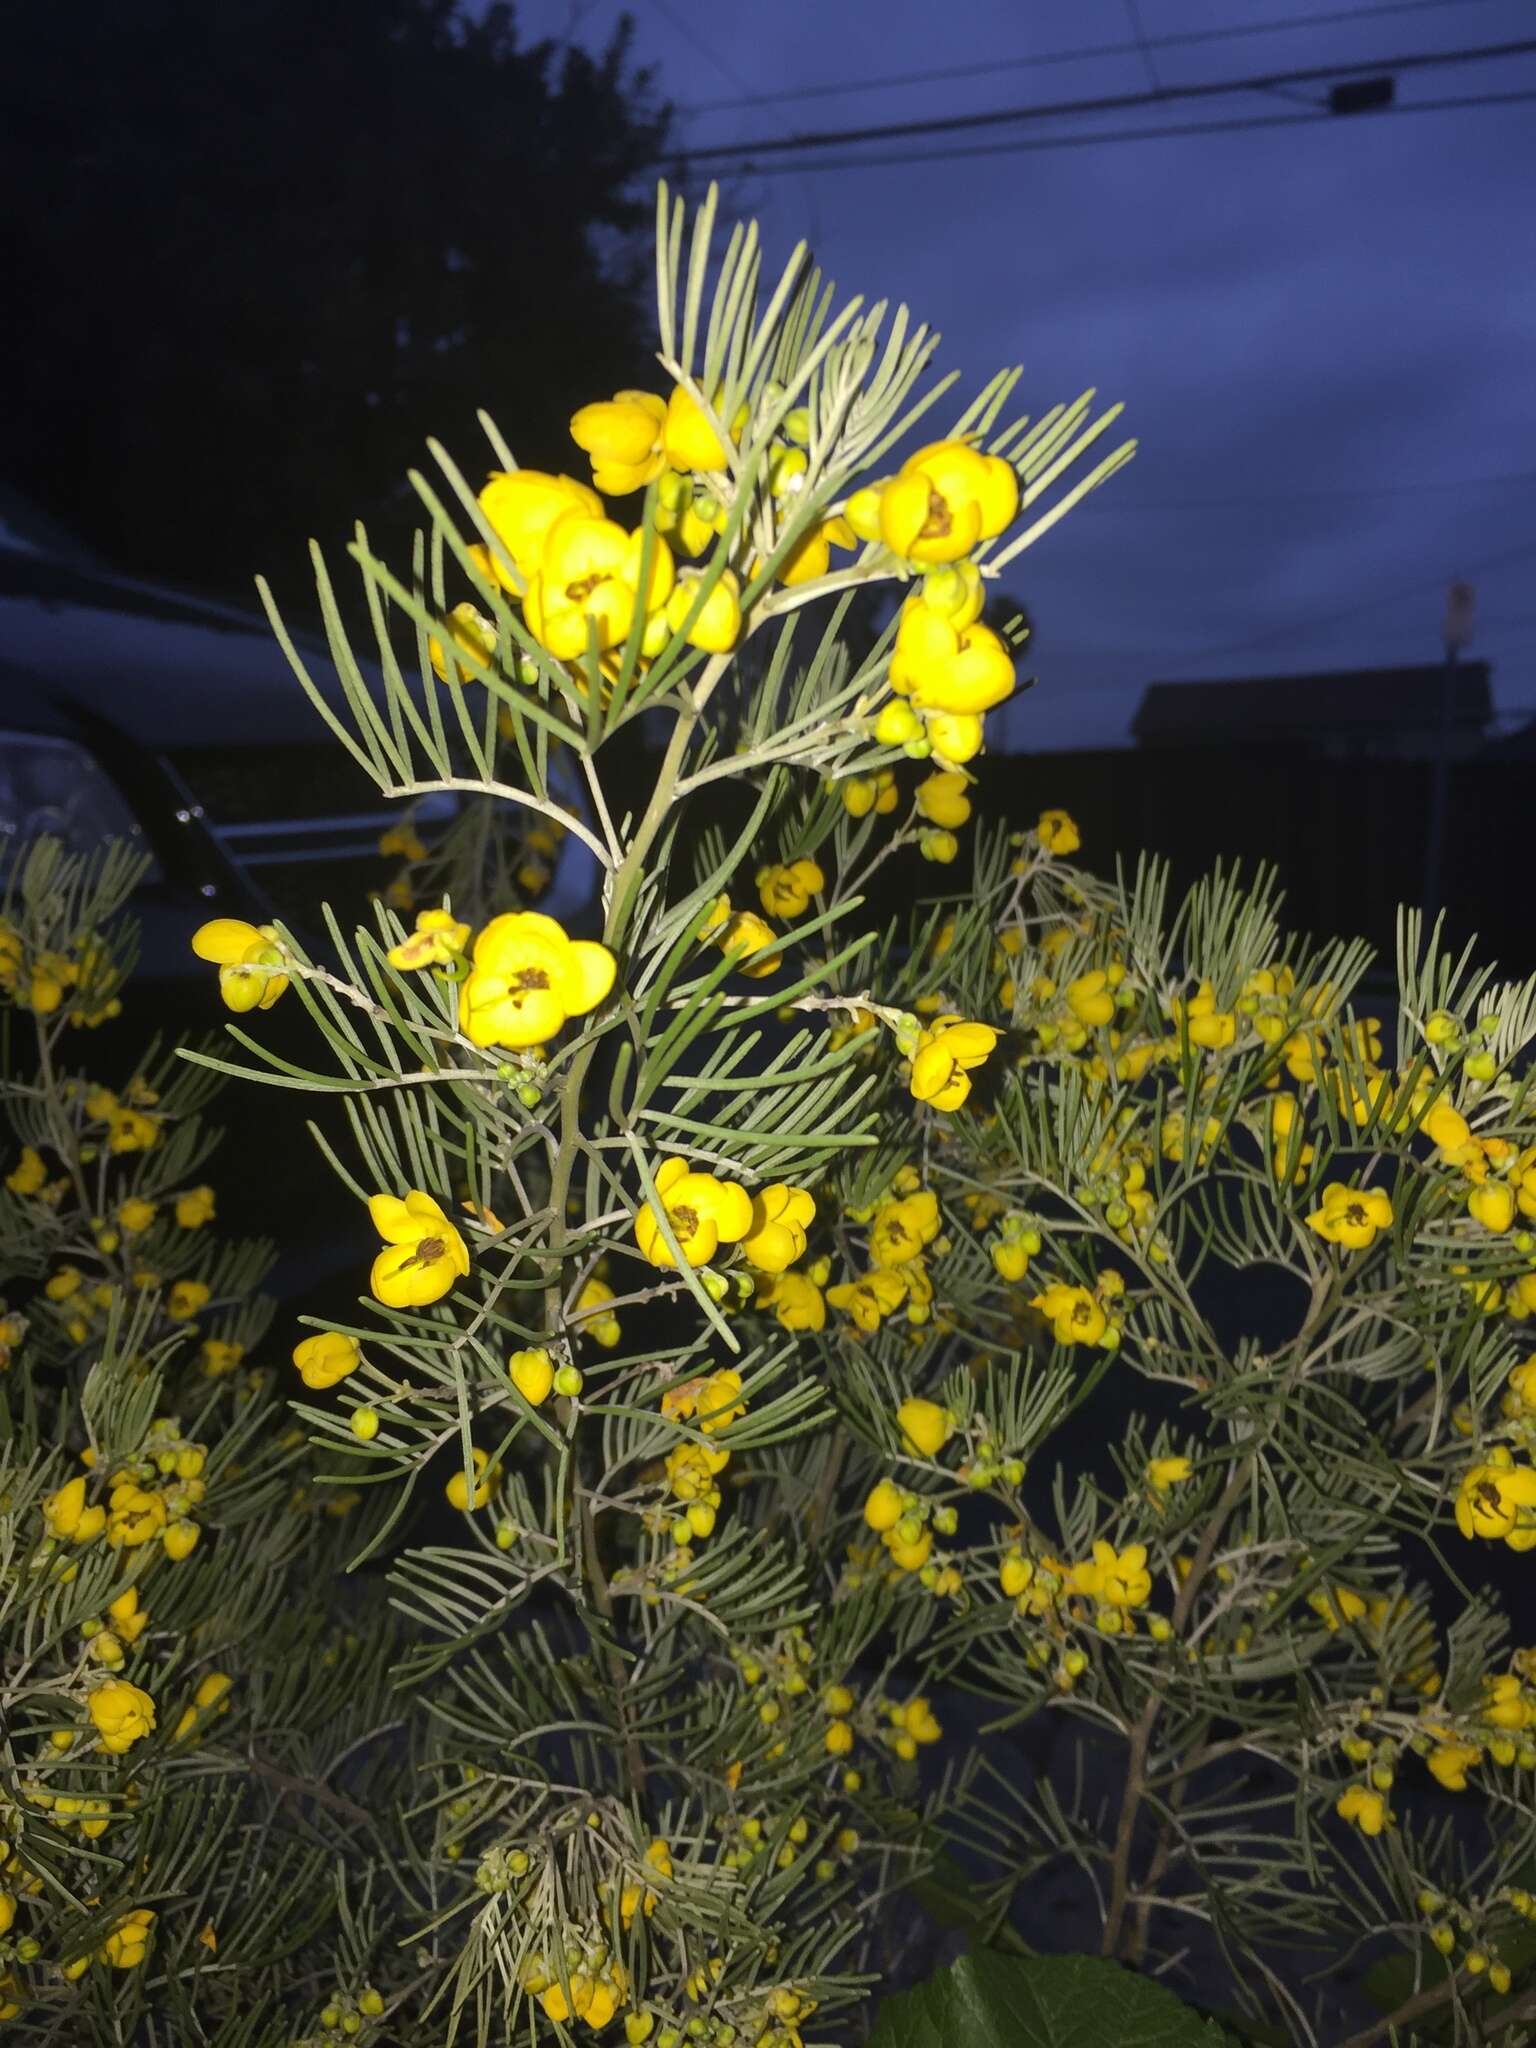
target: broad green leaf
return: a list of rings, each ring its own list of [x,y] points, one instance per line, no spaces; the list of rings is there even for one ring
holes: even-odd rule
[[[977,1950],[914,1989],[886,2000],[880,2009],[870,2048],[1108,2048],[1227,2048],[1231,2037],[1184,2005],[1172,1992],[1110,1961],[1084,1956],[1021,1958]]]

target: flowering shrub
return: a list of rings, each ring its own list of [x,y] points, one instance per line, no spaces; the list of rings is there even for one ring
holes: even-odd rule
[[[67,2043],[136,2039],[141,2023],[213,2037],[290,2041],[281,1993],[292,1970],[330,1972],[337,1936],[337,1851],[367,1814],[324,1780],[334,1758],[380,1722],[385,1638],[376,1634],[375,1600],[340,1602],[326,1593],[358,1543],[357,1495],[317,1486],[301,1435],[287,1423],[273,1372],[259,1362],[273,1306],[258,1290],[273,1250],[220,1237],[216,1191],[203,1177],[217,1137],[204,1120],[218,1077],[152,1045],[128,1075],[103,1079],[93,1030],[119,1014],[134,932],[120,913],[143,863],[117,849],[83,862],[44,839],[19,864],[0,924],[0,1020],[7,1056],[0,1083],[8,1127],[0,1192],[0,1358],[0,2023],[21,2038]],[[235,955],[222,964],[230,1007],[246,1009],[253,979]],[[377,1996],[346,1955],[333,1965],[346,1996]]]
[[[1112,420],[1078,404],[1009,422],[1010,372],[904,460],[899,447],[949,385],[924,386],[933,337],[827,292],[800,252],[760,299],[755,230],[714,249],[712,199],[692,221],[662,194],[658,256],[661,389],[599,398],[571,422],[593,479],[520,471],[488,422],[495,470],[479,491],[436,449],[443,485],[414,479],[429,525],[410,577],[354,548],[378,634],[376,695],[319,575],[346,715],[315,703],[390,797],[466,793],[476,848],[530,815],[585,845],[602,878],[590,935],[485,891],[481,854],[408,924],[388,902],[321,959],[284,929],[202,928],[245,1060],[195,1057],[337,1105],[321,1137],[380,1243],[353,1315],[293,1331],[292,1405],[326,1475],[359,1491],[353,1563],[387,1562],[391,1612],[369,1620],[365,1728],[309,1751],[303,1779],[342,1868],[327,1961],[274,1972],[287,2040],[605,2039],[773,2047],[856,2039],[918,1897],[1005,1947],[1042,1890],[1092,1916],[1106,1998],[1153,1970],[1221,2014],[1230,2039],[1375,2042],[1410,2024],[1481,2029],[1521,2010],[1532,1942],[1536,1663],[1504,1595],[1536,1542],[1536,1372],[1520,1339],[1536,1290],[1536,1134],[1527,1076],[1536,987],[1497,983],[1404,918],[1395,1000],[1364,1005],[1365,948],[1286,936],[1272,884],[1216,873],[1170,913],[1156,863],[1109,884],[1070,864],[1078,829],[1056,808],[1022,834],[971,816],[985,717],[1015,689],[1020,624],[985,617],[997,574],[1131,452],[1064,482]],[[98,1542],[120,1504],[87,1482],[47,1493],[51,1543]],[[894,931],[860,919],[870,875],[897,857],[932,891]],[[261,1011],[301,1003],[325,1052],[311,1071],[262,1050]],[[842,645],[849,592],[895,586],[893,628],[857,663]],[[147,1741],[136,1677],[92,1713],[103,1746]],[[1369,1964],[1387,2019],[1352,2032],[1351,1961]],[[129,1958],[164,1940],[169,1908],[119,1931]],[[689,823],[716,783],[734,786],[729,828]],[[253,1756],[297,1710],[250,1706]],[[638,809],[615,797],[637,754],[649,764]],[[11,980],[36,986],[31,939]]]

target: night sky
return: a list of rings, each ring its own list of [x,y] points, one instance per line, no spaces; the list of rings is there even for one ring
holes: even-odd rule
[[[1089,386],[1125,402],[1138,459],[1023,559],[1010,586],[1032,606],[1039,688],[1009,708],[997,738],[1012,747],[1118,745],[1145,682],[1437,660],[1447,580],[1465,576],[1478,592],[1476,655],[1491,661],[1505,724],[1536,711],[1536,103],[1333,118],[1317,124],[830,171],[730,177],[730,210],[760,218],[772,256],[806,233],[844,291],[903,298],[944,333],[941,363],[977,381],[1005,362],[1023,362],[1022,407],[1034,413]],[[638,54],[679,109],[679,137],[694,146],[1150,89],[1536,36],[1531,0],[1448,0],[1387,10],[1362,0],[1339,21],[1143,52],[1125,45],[1147,39],[1330,13],[1329,0],[860,0],[789,0],[700,8],[690,0],[632,0]],[[1322,84],[938,139],[933,147],[1301,113],[1327,94]],[[1536,89],[1534,54],[1400,76],[1398,104]],[[623,10],[616,0],[524,0],[522,32],[601,44]],[[895,74],[1009,62],[984,74],[872,90],[867,81]],[[742,96],[861,79],[865,88],[745,106]],[[1121,53],[1041,64],[1042,54],[1107,45]],[[868,144],[886,159],[922,145]]]

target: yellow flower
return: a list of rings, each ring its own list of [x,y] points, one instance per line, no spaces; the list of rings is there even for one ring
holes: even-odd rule
[[[722,1243],[737,1243],[747,1236],[753,1225],[753,1204],[744,1187],[732,1180],[721,1180],[706,1172],[690,1170],[686,1160],[675,1156],[664,1159],[653,1177],[656,1193],[685,1260],[693,1268],[708,1264]],[[647,1201],[635,1218],[635,1236],[641,1252],[653,1265],[666,1268],[676,1264],[671,1250],[665,1241],[654,1205]]]
[[[607,997],[614,983],[617,964],[613,954],[598,942],[570,939],[556,920],[535,911],[505,913],[493,919],[475,940],[471,970],[460,993],[460,1027],[475,1045],[521,1049],[543,1044],[558,1034],[570,1017],[589,1013]]]
[[[825,1325],[826,1316],[824,1294],[812,1279],[801,1273],[787,1272],[777,1275],[764,1275],[759,1279],[754,1297],[754,1307],[772,1312],[782,1327],[792,1333],[820,1331]]]
[[[622,496],[642,487],[663,471],[666,460],[662,447],[662,433],[668,406],[659,396],[639,390],[622,390],[612,400],[590,403],[577,410],[570,422],[571,436],[591,459],[594,487],[607,496]]]
[[[872,776],[847,778],[837,785],[840,798],[846,811],[854,818],[861,818],[873,811],[878,815],[887,815],[896,810],[899,794],[894,774],[890,769],[881,769]]]
[[[673,590],[674,564],[668,544],[660,534],[651,534],[645,588],[640,587],[647,538],[642,528],[629,533],[611,520],[571,511],[557,519],[545,535],[537,573],[530,578],[524,597],[524,616],[530,632],[559,660],[575,660],[587,652],[591,633],[601,654],[621,645],[629,633],[637,608],[648,615],[660,612]]]
[[[984,738],[983,720],[980,714],[930,710],[924,710],[924,730],[934,759],[955,766],[968,762],[983,750]]]
[[[1511,1549],[1526,1550],[1536,1546],[1536,1467],[1514,1464],[1506,1451],[1502,1460],[1492,1455],[1487,1462],[1475,1464],[1463,1476],[1455,1505],[1455,1519],[1463,1537],[1505,1541]]]
[[[381,835],[378,842],[378,850],[381,857],[397,856],[409,862],[421,861],[427,857],[427,848],[411,824],[406,822],[389,826]]]
[[[421,1190],[411,1190],[402,1198],[382,1193],[370,1197],[368,1205],[373,1224],[386,1243],[371,1266],[370,1285],[376,1299],[394,1308],[427,1306],[449,1293],[456,1279],[470,1272],[470,1257],[463,1238],[435,1200]]]
[[[997,1044],[1000,1033],[982,1023],[965,1021],[956,1016],[942,1015],[920,1033],[911,1063],[909,1086],[913,1098],[947,1112],[961,1107],[971,1092],[970,1072],[982,1065]]]
[[[493,473],[479,495],[479,508],[512,562],[514,575],[494,549],[489,554],[489,567],[496,580],[509,590],[519,591],[538,571],[541,552],[548,532],[557,520],[571,511],[592,518],[602,517],[602,499],[589,487],[565,475],[553,475],[531,470]]]
[[[1455,1153],[1468,1144],[1472,1135],[1465,1117],[1442,1095],[1424,1117],[1421,1127],[1443,1154]]]
[[[706,1436],[715,1433],[746,1412],[746,1403],[741,1399],[742,1377],[732,1369],[723,1369],[670,1387],[662,1396],[661,1410],[670,1419],[698,1417],[698,1427]]]
[[[902,1493],[892,1480],[886,1478],[878,1481],[866,1499],[863,1510],[864,1520],[871,1529],[882,1534],[896,1526],[905,1511]]]
[[[462,954],[470,939],[470,926],[454,918],[451,911],[443,907],[418,912],[414,931],[386,953],[389,964],[401,970],[411,970],[448,965]]]
[[[1174,1485],[1188,1480],[1192,1475],[1193,1467],[1190,1459],[1183,1455],[1170,1455],[1149,1461],[1146,1470],[1147,1483],[1155,1493],[1162,1494]]]
[[[826,1299],[835,1308],[848,1314],[858,1328],[867,1334],[875,1332],[882,1320],[902,1304],[907,1294],[907,1282],[902,1272],[878,1266],[857,1280],[830,1287],[826,1291]]]
[[[717,431],[691,394],[680,385],[673,388],[668,401],[663,430],[663,443],[666,459],[676,470],[708,473],[724,471],[728,465],[727,450]]]
[[[741,1241],[744,1256],[759,1272],[779,1275],[800,1258],[807,1246],[807,1232],[817,1213],[814,1197],[806,1190],[775,1182],[761,1189],[752,1200],[751,1228]]]
[[[176,1199],[174,1210],[175,1220],[179,1227],[190,1230],[201,1228],[214,1218],[216,1211],[216,1199],[213,1189],[206,1185],[201,1185],[186,1192]],[[120,1220],[127,1204],[119,1212]]]
[[[1114,1608],[1127,1610],[1143,1606],[1150,1597],[1152,1581],[1146,1567],[1147,1550],[1143,1544],[1131,1544],[1118,1554],[1108,1541],[1098,1540],[1092,1546],[1092,1561],[1072,1566],[1072,1582],[1075,1590]]]
[[[107,1542],[114,1548],[138,1548],[161,1536],[166,1528],[168,1513],[165,1497],[160,1491],[147,1489],[130,1480],[114,1481],[109,1501],[106,1529]]]
[[[899,1711],[899,1726],[916,1742],[924,1745],[935,1743],[941,1738],[942,1730],[926,1697],[916,1696],[904,1704]]]
[[[428,636],[427,651],[430,665],[440,681],[457,683],[467,674],[471,676],[493,665],[497,639],[495,623],[466,600],[457,604],[448,612],[445,621],[449,637],[457,654],[467,657],[468,667],[461,666],[457,659],[452,662],[442,639],[435,635]],[[421,859],[425,848],[413,852],[401,847],[407,858]],[[380,848],[386,852],[396,849]]]
[[[125,1680],[111,1679],[90,1693],[87,1703],[88,1713],[99,1734],[102,1748],[113,1754],[123,1754],[136,1742],[149,1734],[156,1725],[155,1705],[148,1694]]]
[[[174,1282],[166,1302],[166,1313],[172,1320],[183,1321],[190,1320],[203,1308],[211,1297],[211,1288],[200,1280],[184,1278]]]
[[[1012,694],[1017,676],[1006,643],[988,627],[976,621],[961,628],[934,612],[920,595],[908,599],[902,608],[889,674],[892,689],[922,711],[978,716],[1005,701]]]
[[[153,1911],[141,1908],[131,1911],[120,1918],[107,1935],[99,1953],[100,1959],[119,1969],[131,1969],[139,1966],[145,1960],[152,1927],[156,1917]]]
[[[1046,809],[1040,815],[1036,829],[1041,846],[1052,855],[1063,856],[1079,850],[1081,844],[1080,832],[1076,823],[1066,811],[1059,809]]]
[[[869,1245],[871,1258],[876,1265],[894,1267],[917,1257],[939,1234],[941,1221],[937,1197],[929,1190],[920,1190],[910,1196],[883,1204],[876,1210],[870,1229]]]
[[[948,1412],[939,1404],[924,1399],[910,1398],[901,1403],[897,1411],[897,1424],[907,1445],[922,1455],[931,1458],[936,1457],[952,1433],[953,1421]]]
[[[1467,1771],[1484,1761],[1481,1746],[1456,1740],[1449,1731],[1437,1730],[1440,1739],[1425,1760],[1431,1773],[1446,1790],[1461,1791],[1467,1788]]]
[[[589,1336],[604,1349],[613,1349],[619,1344],[621,1333],[619,1318],[606,1306],[615,1299],[613,1288],[595,1275],[585,1282],[577,1296],[571,1322],[578,1326],[581,1335]]]
[[[295,1346],[292,1356],[305,1385],[315,1391],[333,1386],[354,1371],[360,1362],[360,1348],[355,1339],[339,1331],[322,1331],[308,1337]]]
[[[476,1482],[472,1498],[474,1510],[483,1508],[489,1500],[492,1488],[499,1476],[495,1469],[488,1471],[488,1452],[476,1446],[472,1452],[473,1468]],[[445,1485],[445,1495],[451,1505],[462,1512],[470,1511],[471,1497],[466,1481],[466,1475],[461,1465],[451,1476]]]
[[[934,825],[948,829],[960,828],[970,819],[972,806],[966,793],[972,779],[960,771],[952,770],[931,774],[917,787],[916,802],[919,812]]]
[[[791,551],[778,570],[778,580],[787,587],[794,587],[827,575],[830,566],[830,552],[832,545],[847,550],[858,545],[858,537],[846,518],[835,516],[816,523]]]
[[[739,582],[734,570],[723,571],[710,590],[686,635],[687,644],[709,652],[726,652],[735,646],[740,635],[742,623]],[[666,604],[666,622],[674,634],[681,633],[698,598],[699,580],[697,572],[687,571],[676,584]]]
[[[283,954],[272,925],[258,927],[240,919],[218,918],[202,924],[193,935],[192,947],[197,957],[219,965],[219,991],[226,1006],[237,1013],[270,1009],[287,989],[290,979],[282,970]]]
[[[1503,1234],[1510,1229],[1516,1215],[1516,1190],[1506,1181],[1490,1180],[1474,1188],[1468,1198],[1468,1211],[1472,1218],[1492,1233]]]
[[[517,1350],[508,1358],[508,1370],[512,1383],[525,1400],[533,1407],[540,1407],[552,1391],[555,1373],[554,1364],[549,1352],[543,1346]]]
[[[1389,1820],[1385,1797],[1378,1791],[1357,1784],[1347,1788],[1336,1802],[1336,1810],[1340,1817],[1357,1825],[1364,1834],[1374,1837],[1382,1833]]]
[[[156,1204],[142,1197],[129,1197],[119,1204],[116,1212],[116,1219],[124,1234],[130,1236],[141,1234],[152,1225],[158,1212]]]
[[[105,1528],[106,1512],[100,1505],[88,1506],[86,1500],[87,1479],[82,1474],[69,1481],[57,1491],[44,1497],[42,1511],[50,1533],[56,1540],[83,1543],[93,1540]]]
[[[1379,1231],[1392,1225],[1393,1213],[1389,1196],[1380,1189],[1355,1189],[1340,1183],[1330,1183],[1324,1189],[1321,1207],[1307,1215],[1308,1226],[1327,1241],[1351,1249],[1366,1249],[1373,1243]]]
[[[1113,1019],[1115,1004],[1107,970],[1095,969],[1070,983],[1065,992],[1067,1004],[1076,1019],[1087,1028],[1097,1028]]]
[[[782,964],[782,954],[774,950],[777,937],[765,920],[752,911],[741,911],[731,915],[718,939],[722,951],[736,958],[740,972],[754,978],[765,978],[775,973]]]
[[[999,536],[1016,514],[1019,495],[1018,478],[1011,466],[1000,458],[985,455],[957,440],[932,443],[909,457],[896,477],[879,492],[879,537],[902,559],[923,564],[950,564],[969,554],[979,541]]]
[[[819,864],[811,858],[799,858],[788,864],[769,865],[757,870],[756,882],[765,914],[782,918],[793,918],[806,910],[812,897],[821,893],[825,886],[825,876]]]
[[[1097,1298],[1085,1287],[1058,1282],[1050,1285],[1029,1303],[1051,1321],[1056,1341],[1063,1344],[1079,1343],[1097,1345],[1107,1330],[1107,1318]]]
[[[46,1184],[47,1170],[41,1155],[31,1146],[24,1146],[20,1160],[17,1165],[5,1178],[5,1186],[18,1196],[29,1196],[38,1192]]]

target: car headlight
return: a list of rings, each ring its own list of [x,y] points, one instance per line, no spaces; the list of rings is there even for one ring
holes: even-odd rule
[[[143,831],[119,789],[87,748],[68,738],[0,729],[0,877],[8,872],[26,846],[44,834],[60,839],[69,853],[88,854],[109,838],[127,841],[146,851]]]

